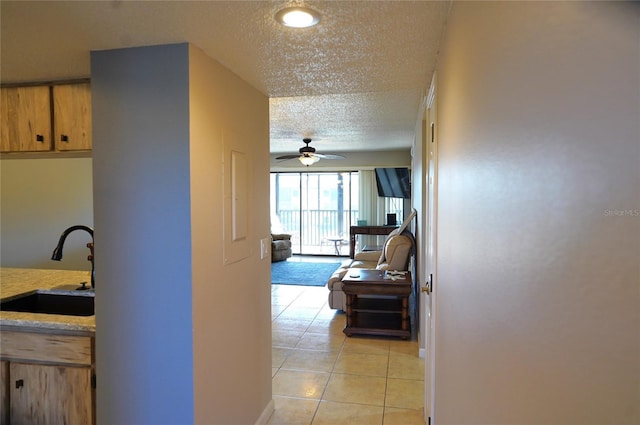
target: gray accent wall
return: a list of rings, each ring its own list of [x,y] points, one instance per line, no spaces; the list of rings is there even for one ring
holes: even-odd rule
[[[268,99],[189,43],[170,45],[92,52],[93,161],[97,272],[96,308],[97,416],[98,423],[168,424],[173,423],[254,423],[271,412],[270,260],[259,258],[260,238],[268,237],[268,134]],[[223,263],[227,200],[223,197],[229,174],[225,154],[229,150],[249,152],[254,174],[243,180],[253,197],[252,208],[245,212],[244,243],[250,247],[245,257],[232,264]]]

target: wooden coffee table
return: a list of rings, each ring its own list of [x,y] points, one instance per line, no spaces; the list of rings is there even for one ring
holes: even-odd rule
[[[391,273],[380,270],[354,268],[347,271],[342,280],[343,290],[346,295],[346,326],[343,331],[347,336],[358,335],[371,335],[396,336],[407,340],[411,335],[409,313],[409,297],[412,291],[412,280],[410,272],[405,271],[404,275],[395,280],[385,278]]]

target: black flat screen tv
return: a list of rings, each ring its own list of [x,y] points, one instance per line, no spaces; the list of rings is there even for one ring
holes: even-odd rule
[[[381,197],[385,197],[404,198],[408,199],[411,197],[410,176],[410,170],[407,168],[375,168],[375,172],[378,194]]]

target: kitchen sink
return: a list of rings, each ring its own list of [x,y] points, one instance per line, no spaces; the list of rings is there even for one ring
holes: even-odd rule
[[[49,314],[79,316],[89,316],[94,315],[94,292],[89,292],[78,293],[67,291],[40,291],[31,292],[4,300],[0,304],[0,311],[6,311]]]

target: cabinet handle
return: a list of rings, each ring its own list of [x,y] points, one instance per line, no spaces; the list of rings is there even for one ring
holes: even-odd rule
[[[20,380],[16,380],[15,385],[16,388],[20,388],[24,386],[24,382],[23,379],[18,379]]]
[[[36,136],[36,141],[39,142],[44,142],[44,136],[39,134],[37,135]]]
[[[63,142],[68,142],[69,140],[68,141],[68,136],[63,134],[60,137],[60,141]]]

